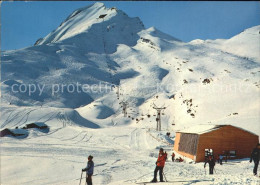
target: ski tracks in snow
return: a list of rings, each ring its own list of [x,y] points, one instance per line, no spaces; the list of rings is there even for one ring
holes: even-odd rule
[[[132,131],[130,135],[130,139],[129,146],[133,149],[135,149],[139,151],[142,150],[148,149],[151,147],[148,145],[147,138],[147,134],[145,130],[146,129],[142,129],[136,128],[136,129]]]
[[[8,125],[10,125],[14,127],[15,126],[19,126],[27,122],[28,119],[31,112],[35,111],[36,109],[29,108],[25,108],[21,110],[19,110],[15,109],[11,111],[7,117],[4,122],[1,126],[1,128],[3,128],[7,126]],[[3,111],[2,114],[5,114],[5,111]]]
[[[46,122],[56,118],[58,114],[59,113],[53,112],[55,113],[52,112],[50,112],[46,114],[41,117],[34,122],[39,122],[40,121],[45,123]]]

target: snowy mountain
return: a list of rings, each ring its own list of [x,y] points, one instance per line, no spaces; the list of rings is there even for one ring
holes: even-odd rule
[[[22,155],[10,163],[11,157],[17,151],[26,156],[30,159],[29,155],[39,156],[42,151],[45,158],[40,162],[43,167],[37,167],[32,174],[38,177],[41,171],[40,184],[71,184],[70,180],[78,176],[79,169],[86,157],[87,153],[92,152],[96,158],[103,158],[98,162],[97,172],[101,177],[97,177],[99,184],[120,184],[133,183],[130,179],[141,174],[131,170],[133,164],[128,164],[123,158],[127,156],[132,163],[138,163],[134,156],[143,155],[140,160],[148,165],[156,156],[158,146],[163,146],[171,150],[173,145],[164,145],[169,141],[161,134],[153,131],[156,127],[154,106],[167,107],[162,113],[162,124],[163,134],[166,130],[172,132],[198,124],[230,124],[241,127],[259,135],[260,131],[260,103],[259,91],[260,85],[259,26],[250,28],[228,40],[195,40],[188,43],[183,42],[158,30],[154,27],[146,29],[139,18],[130,18],[122,11],[115,8],[106,8],[103,3],[97,3],[77,10],[64,20],[58,28],[46,36],[37,40],[34,46],[22,49],[2,52],[1,59],[2,64],[1,83],[1,129],[8,128],[20,128],[29,123],[36,122],[43,122],[50,127],[50,131],[47,135],[36,130],[29,131],[26,139],[20,141],[10,138],[1,139],[1,145],[3,149],[4,163],[9,169],[4,171],[3,183],[8,184],[25,184],[29,182],[33,184],[39,184],[36,179],[32,180],[22,173],[20,181],[15,180],[13,171],[23,170]],[[64,181],[52,175],[56,173],[46,170],[53,167],[52,163],[57,163],[54,169],[64,169],[63,174],[69,173],[74,167],[78,170],[65,177]],[[127,117],[122,114],[122,101],[127,102]],[[149,167],[138,167],[138,171],[152,172],[150,164]],[[118,169],[128,170],[131,175],[127,177]],[[28,164],[33,165],[39,162],[37,157]],[[107,154],[111,154],[107,163],[104,159]],[[38,146],[34,149],[28,150],[26,146],[33,147]],[[198,175],[194,172],[193,177],[197,179]],[[14,166],[15,162],[19,163],[15,170]],[[117,178],[109,173],[117,173]],[[232,175],[223,179],[232,179]],[[75,163],[70,163],[77,156]],[[60,160],[54,157],[62,156]],[[108,165],[110,170],[106,172]],[[118,164],[119,168],[115,169]]]
[[[71,45],[75,46],[79,48],[84,52],[107,53],[112,53],[116,51],[117,44],[124,44],[130,46],[135,46],[138,39],[137,33],[144,29],[143,23],[141,22],[139,18],[130,18],[123,12],[114,8],[107,8],[101,3],[94,3],[96,4],[83,8],[79,9],[75,11],[54,31],[42,39],[39,39],[36,43],[36,45],[40,45],[54,43],[59,43],[63,45]],[[104,51],[104,44],[106,44],[106,51]],[[104,37],[100,37],[101,34]]]

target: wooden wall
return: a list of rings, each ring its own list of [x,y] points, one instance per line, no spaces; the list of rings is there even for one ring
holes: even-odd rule
[[[205,149],[209,149],[209,148],[213,149],[213,150],[215,157],[219,154],[223,154],[223,151],[228,150],[228,151],[233,150],[237,151],[236,152],[236,158],[243,158],[250,157],[252,150],[256,145],[259,141],[259,140],[258,136],[250,133],[241,129],[228,125],[229,126],[221,127],[221,128],[211,132],[203,134],[200,135],[200,137],[197,150],[196,158],[196,162],[199,162],[204,161],[205,157]]]
[[[236,158],[245,158],[250,157],[252,150],[256,145],[259,141],[259,136],[253,134],[244,130],[228,125],[215,130],[204,134],[199,135],[199,139],[198,144],[196,156],[182,151],[179,151],[179,147],[181,135],[182,134],[177,132],[175,137],[174,150],[180,154],[184,156],[192,159],[196,161],[197,162],[201,162],[205,160],[205,149],[213,149],[213,151],[216,158],[218,154],[223,154],[223,151],[228,150],[228,151],[233,150],[237,151],[236,152]]]
[[[179,147],[178,150],[183,152],[188,153],[192,155],[196,155],[197,151],[198,142],[199,140],[199,136],[198,134],[194,134],[182,133],[180,137]]]
[[[179,147],[181,135],[181,133],[176,133],[174,145],[174,151],[178,153],[179,153],[179,154],[192,159],[194,160],[195,159],[195,155],[190,154],[188,153],[182,152],[184,151],[179,151]]]
[[[178,151],[179,146],[180,138],[181,133],[177,132],[175,136],[174,149],[176,151]]]

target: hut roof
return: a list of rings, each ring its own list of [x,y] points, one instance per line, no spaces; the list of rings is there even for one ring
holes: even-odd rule
[[[36,126],[36,128],[49,127],[43,122],[33,122],[35,123],[31,123],[26,125],[27,127],[31,127],[35,128]]]
[[[40,127],[46,127],[47,125],[43,122],[37,122],[33,123]]]
[[[219,125],[205,124],[201,124],[199,125],[193,126],[179,131],[177,132],[183,133],[198,134],[202,134],[210,132],[214,130],[216,130],[222,127],[226,126],[228,125]]]
[[[258,135],[254,133],[249,131],[242,128],[231,125],[224,125],[208,124],[199,124],[182,130],[176,132],[183,133],[198,134],[198,135],[211,132],[212,131],[219,129],[226,126],[232,126],[245,131],[253,135]]]
[[[6,128],[7,129],[5,129],[1,131],[0,132],[0,137],[3,137],[7,135],[13,135],[13,134],[10,130]]]
[[[26,135],[27,133],[27,131],[23,129],[11,129],[11,132],[15,135]]]
[[[6,129],[8,128],[5,129],[0,132],[0,136],[2,137],[7,135],[18,136],[27,135],[28,133],[26,130],[22,129]]]

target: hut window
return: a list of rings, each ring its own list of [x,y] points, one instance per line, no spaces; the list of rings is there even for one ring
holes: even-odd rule
[[[199,137],[199,135],[195,134],[182,133],[180,139],[179,147],[179,151],[180,151],[191,154],[192,155],[196,155],[197,150],[197,146]]]
[[[230,157],[236,157],[236,151],[232,150],[233,151],[229,151]]]

